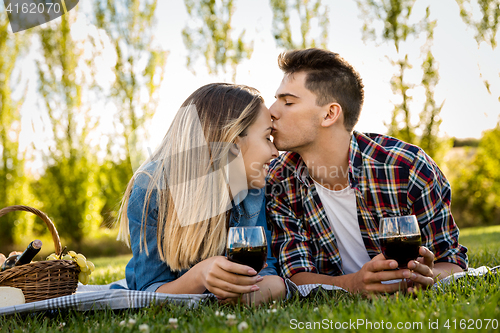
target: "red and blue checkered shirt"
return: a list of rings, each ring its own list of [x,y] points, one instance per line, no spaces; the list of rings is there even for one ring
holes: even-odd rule
[[[381,218],[414,214],[417,218],[420,226],[422,243],[435,254],[435,262],[448,262],[456,264],[465,270],[468,268],[467,248],[458,243],[459,231],[450,211],[451,191],[449,183],[434,161],[420,148],[391,137],[377,134],[365,134],[354,131],[350,142],[348,180],[356,196],[358,223],[367,254],[372,258],[381,252],[379,241],[379,222]],[[281,275],[288,278],[300,272],[310,272],[336,276],[344,274],[335,235],[333,232],[315,186],[301,157],[296,153],[288,152],[283,154],[271,164],[266,191],[268,198],[267,208],[273,232],[272,241],[272,250],[279,263]]]

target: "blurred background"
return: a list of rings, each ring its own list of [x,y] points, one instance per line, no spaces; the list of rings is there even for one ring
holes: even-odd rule
[[[83,0],[67,14],[46,24],[13,34],[4,5],[0,7],[0,208],[18,203],[44,211],[54,222],[65,246],[90,255],[113,255],[130,251],[117,241],[114,226],[121,198],[134,171],[162,139],[180,105],[198,87],[211,82],[233,82],[252,86],[260,90],[270,107],[282,78],[276,59],[280,52],[288,49],[314,47],[326,48],[338,53],[359,71],[365,86],[365,102],[357,130],[387,134],[420,146],[434,158],[452,184],[452,211],[459,227],[498,225],[500,220],[500,54],[497,35],[500,15],[500,0],[216,0],[135,1],[131,0]],[[27,213],[10,213],[0,219],[0,253],[23,248],[35,238],[51,240],[42,221]]]

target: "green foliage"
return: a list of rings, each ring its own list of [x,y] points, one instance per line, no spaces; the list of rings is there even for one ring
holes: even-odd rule
[[[183,41],[188,51],[187,60],[187,67],[194,73],[193,66],[199,56],[204,56],[206,66],[210,74],[226,73],[231,72],[233,81],[235,81],[236,72],[236,68],[245,58],[249,59],[253,51],[253,42],[245,42],[245,31],[244,29],[236,39],[232,37],[233,29],[232,24],[232,20],[235,8],[233,0],[224,0],[220,1],[210,0],[195,1],[191,0],[184,0],[189,17],[186,27],[182,30]],[[228,70],[227,65],[231,65],[231,71]]]
[[[463,138],[465,139],[459,138],[453,138],[453,147],[478,147],[479,145],[479,141],[481,140],[474,138]]]
[[[126,128],[126,135],[142,126],[146,120],[153,116],[159,99],[159,88],[164,78],[164,69],[168,52],[162,50],[154,44],[153,29],[155,25],[154,15],[157,4],[156,0],[141,1],[135,0],[108,1],[104,0],[95,0],[94,5],[94,10],[96,26],[106,31],[115,49],[117,60],[114,70],[115,81],[112,87],[110,97],[119,111],[119,120]],[[140,95],[144,89],[149,97],[147,102],[141,102]]]
[[[443,139],[439,137],[439,128],[442,121],[439,115],[444,104],[444,100],[440,105],[437,105],[434,96],[434,91],[439,81],[439,77],[437,64],[431,50],[433,43],[434,33],[434,29],[436,25],[436,21],[430,21],[429,17],[430,13],[429,7],[427,7],[423,28],[427,36],[423,49],[424,60],[422,64],[423,75],[421,83],[424,88],[426,98],[423,109],[420,113],[420,122],[418,128],[421,132],[417,144],[432,157],[436,160],[442,160],[444,153],[450,149],[452,141],[447,139]]]
[[[363,27],[363,38],[366,40],[371,39],[376,41],[378,33],[381,35],[382,41],[392,43],[399,54],[401,43],[404,43],[410,35],[415,36],[419,34],[418,24],[410,22],[410,17],[415,0],[357,0],[358,7],[361,11],[365,21]],[[410,143],[417,143],[416,138],[415,129],[411,122],[410,102],[412,98],[407,92],[415,86],[405,81],[405,77],[406,71],[412,67],[408,59],[408,54],[396,61],[391,60],[392,65],[396,67],[398,71],[391,80],[391,86],[394,94],[401,97],[401,103],[395,104],[390,124],[386,124],[388,128],[388,134]],[[377,21],[383,23],[383,28],[381,32],[377,32],[373,23]]]
[[[408,38],[417,38],[421,33],[425,33],[426,38],[422,50],[423,61],[421,66],[423,74],[421,84],[411,83],[406,79],[407,71],[412,68],[408,58],[408,53],[396,60],[391,60],[391,64],[398,69],[391,79],[391,87],[394,94],[401,98],[401,103],[395,103],[390,123],[386,124],[388,130],[387,134],[417,145],[424,149],[434,160],[439,161],[443,158],[444,154],[451,146],[451,140],[439,138],[439,127],[441,123],[439,115],[444,103],[437,105],[434,96],[434,91],[439,81],[438,67],[432,52],[432,48],[436,21],[430,20],[430,8],[427,7],[425,17],[415,23],[411,15],[415,0],[356,0],[364,19],[363,36],[365,40],[377,40],[379,35],[383,42],[392,43],[399,55],[402,44],[407,42]],[[419,115],[420,120],[417,125],[411,123],[411,117],[412,111],[410,107],[412,99],[410,91],[419,86],[423,87],[426,99],[422,110]],[[377,32],[376,23],[382,23],[382,30]]]
[[[494,49],[496,48],[497,44],[496,36],[499,28],[500,12],[500,0],[456,0],[456,1],[460,8],[460,15],[465,23],[474,29],[476,33],[475,39],[479,45],[483,41],[490,45]],[[474,6],[479,8],[482,17],[478,20],[475,19],[474,10]],[[489,80],[483,79],[483,84],[491,95],[490,84]],[[500,96],[498,96],[498,100],[500,101]]]
[[[309,0],[303,1],[297,0],[293,1],[283,0],[270,0],[271,8],[273,12],[273,33],[277,46],[286,49],[303,49],[313,47],[327,48],[328,38],[328,26],[329,22],[328,13],[328,7],[322,4],[321,0]],[[300,26],[301,38],[299,43],[294,42],[292,36],[292,30],[290,22],[290,17],[295,11],[298,15],[300,22]],[[317,25],[320,31],[319,36],[310,36],[312,25]]]
[[[77,8],[61,17],[60,21],[56,21],[37,31],[41,42],[43,58],[37,61],[39,81],[39,91],[43,98],[50,122],[48,126],[51,130],[53,136],[48,155],[43,156],[45,168],[39,179],[33,181],[32,187],[42,205],[38,207],[53,220],[61,236],[69,238],[72,243],[78,244],[84,236],[100,225],[101,218],[99,213],[102,203],[97,195],[98,191],[95,172],[98,168],[95,151],[88,145],[88,136],[98,122],[89,115],[91,105],[83,101],[91,98],[90,91],[93,84],[92,79],[86,76],[87,68],[83,64],[83,45],[78,44],[71,36],[71,27],[76,20]]]
[[[99,188],[102,196],[104,196],[104,204],[100,213],[103,218],[102,227],[113,228],[118,217],[118,213],[120,206],[120,201],[126,188],[128,182],[132,175],[132,169],[129,161],[127,159],[116,161],[108,157],[100,166],[99,170],[98,179]],[[108,152],[107,156],[111,156],[110,145],[108,145]]]
[[[500,220],[500,122],[494,129],[485,131],[481,139],[475,155],[471,162],[458,165],[459,173],[452,183],[453,195],[452,208],[458,224],[462,226],[488,225],[499,224]]]
[[[98,179],[101,194],[105,201],[101,214],[104,218],[105,226],[111,226],[112,222],[116,217],[120,201],[128,183],[132,176],[132,166],[135,160],[140,161],[145,158],[137,148],[141,142],[146,141],[147,131],[144,131],[147,121],[153,117],[159,101],[159,89],[163,81],[166,62],[168,52],[156,46],[153,33],[155,25],[154,15],[157,4],[156,0],[141,1],[137,0],[123,0],[119,1],[103,0],[95,0],[94,5],[95,24],[106,31],[114,47],[117,59],[114,69],[115,79],[110,92],[105,96],[109,102],[114,104],[118,112],[115,116],[118,124],[124,127],[123,131],[116,128],[108,141],[106,157],[100,168]],[[148,97],[146,102],[141,97],[145,92]]]
[[[475,37],[478,44],[482,41],[485,41],[494,48],[497,46],[496,35],[499,26],[500,12],[500,0],[456,0],[456,1],[460,8],[460,15],[465,23],[475,29],[476,33]],[[474,20],[472,5],[478,5],[481,12],[481,16],[480,20]]]
[[[8,20],[4,13],[0,11],[0,116],[2,121],[0,128],[0,205],[5,206],[15,204],[26,204],[40,209],[50,216],[66,244],[75,248],[82,246],[84,237],[95,236],[100,225],[110,226],[115,218],[123,192],[132,175],[131,160],[135,148],[142,140],[137,131],[144,128],[147,120],[152,118],[159,99],[159,88],[163,79],[167,53],[155,46],[153,37],[154,15],[157,1],[94,1],[96,25],[107,32],[117,56],[114,72],[117,78],[109,90],[96,81],[97,67],[93,61],[104,52],[106,39],[92,28],[79,30],[89,33],[82,39],[73,39],[73,28],[78,12],[76,8],[60,18],[36,30],[41,43],[41,54],[36,62],[42,108],[47,113],[45,130],[51,136],[46,140],[50,151],[42,157],[44,169],[37,175],[24,176],[24,156],[17,151],[20,128],[19,110],[22,98],[18,101],[11,100],[11,74],[30,36],[27,32],[13,34],[7,32]],[[33,215],[24,213],[10,213],[0,219],[0,244],[6,249],[23,245],[33,237],[43,237],[47,229]],[[102,107],[109,107],[109,103],[114,103],[117,111],[115,124],[117,131],[109,136],[105,159],[98,160],[99,150],[94,141],[99,118],[92,109],[97,101],[104,101]]]
[[[389,41],[393,42],[396,49],[399,53],[400,44],[405,41],[411,35],[418,33],[418,24],[414,24],[410,23],[410,16],[416,0],[356,0],[358,6],[364,19],[363,30],[363,38],[366,40],[376,40],[379,33],[384,41]],[[374,24],[377,21],[384,22],[382,31],[377,33]]]
[[[402,97],[402,102],[399,104],[395,104],[392,115],[390,124],[385,124],[388,128],[387,134],[398,138],[404,141],[416,144],[416,138],[415,129],[411,122],[411,113],[409,104],[412,98],[407,92],[415,86],[405,81],[405,71],[412,68],[408,60],[408,54],[404,58],[397,61],[391,61],[392,64],[398,67],[398,73],[393,76],[391,80],[391,86],[393,93]],[[404,117],[401,119],[400,115]]]
[[[19,135],[21,130],[20,111],[23,101],[26,96],[26,89],[23,97],[18,100],[13,100],[11,96],[13,87],[19,84],[13,77],[14,68],[24,53],[31,37],[30,33],[23,33],[13,34],[8,31],[9,22],[6,12],[0,10],[0,129],[0,208],[12,205],[26,203],[26,198],[29,194],[27,179],[24,170],[25,152],[19,152]],[[16,236],[23,227],[32,223],[32,218],[22,213],[10,213],[0,219],[0,244],[7,246],[11,245],[17,240]]]

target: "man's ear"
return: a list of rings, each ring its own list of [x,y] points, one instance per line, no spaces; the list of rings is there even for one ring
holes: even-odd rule
[[[342,107],[337,103],[331,103],[329,104],[328,105],[328,109],[326,114],[325,114],[321,124],[324,127],[329,127],[334,124],[340,119],[342,118]]]

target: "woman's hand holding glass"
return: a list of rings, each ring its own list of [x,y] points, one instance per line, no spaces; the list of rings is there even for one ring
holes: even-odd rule
[[[226,257],[220,256],[216,256],[204,260],[196,265],[201,270],[201,274],[198,275],[201,279],[200,283],[204,285],[206,289],[212,293],[220,299],[233,298],[239,298],[241,295],[260,290],[256,283],[263,281],[263,277],[259,276],[255,270],[248,266],[239,264],[229,261]]]

